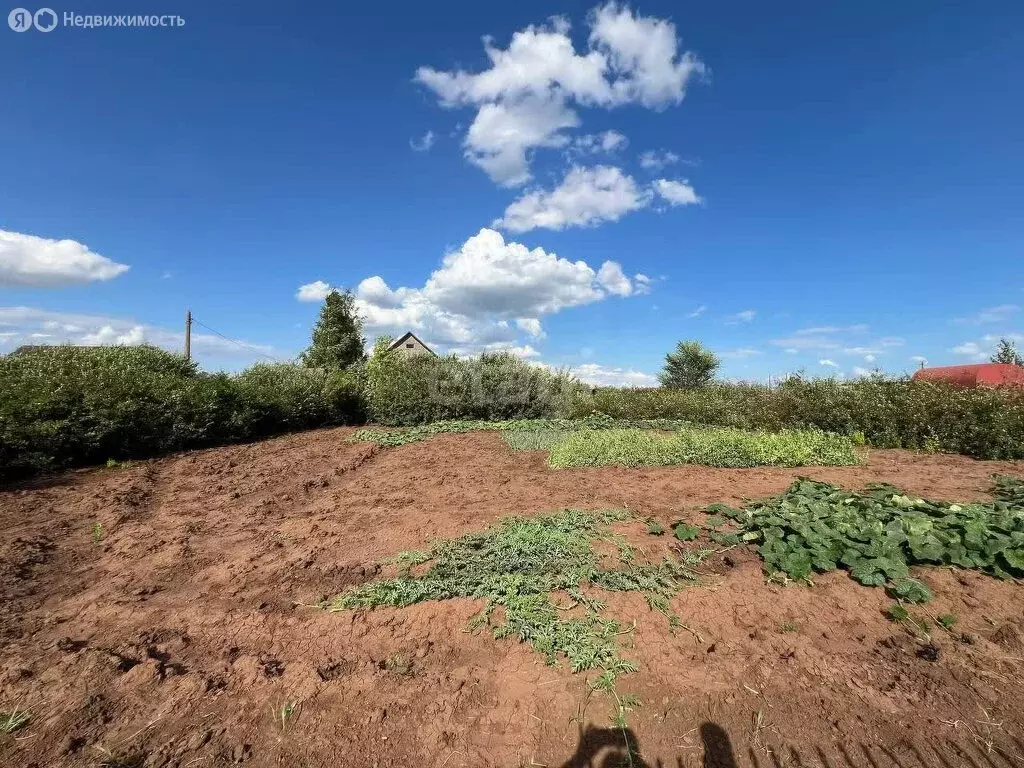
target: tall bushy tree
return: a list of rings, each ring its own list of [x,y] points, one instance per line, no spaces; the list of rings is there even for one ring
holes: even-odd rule
[[[995,355],[990,358],[992,363],[1000,363],[1024,366],[1024,358],[1017,350],[1014,342],[1011,339],[1001,338]]]
[[[321,308],[319,318],[312,335],[312,343],[302,356],[302,363],[308,367],[337,368],[345,368],[365,358],[364,350],[365,340],[362,334],[362,319],[355,307],[355,300],[350,291],[341,292],[334,290],[327,295]]]
[[[663,387],[675,389],[696,389],[708,385],[713,379],[720,366],[720,359],[710,350],[706,349],[697,341],[680,341],[674,351],[666,355],[665,365],[659,379]]]

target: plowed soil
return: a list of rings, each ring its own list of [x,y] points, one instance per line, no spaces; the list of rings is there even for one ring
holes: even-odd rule
[[[622,733],[610,728],[608,700],[562,664],[550,668],[530,647],[466,627],[483,602],[468,599],[365,612],[324,612],[316,602],[383,573],[378,561],[436,538],[482,529],[506,514],[529,514],[565,507],[625,507],[660,520],[699,519],[701,505],[780,493],[798,474],[855,487],[884,480],[926,497],[964,501],[984,498],[993,471],[1024,475],[1024,465],[897,451],[873,451],[859,468],[723,470],[696,468],[549,470],[541,453],[512,453],[496,434],[446,435],[391,450],[346,442],[350,430],[334,429],[71,474],[0,493],[0,710],[27,709],[33,718],[24,728],[0,737],[0,766],[431,766],[613,766],[626,759]],[[640,667],[619,685],[645,702],[628,716],[636,766],[973,766],[984,768],[1024,765],[1024,586],[971,572],[931,569],[918,573],[937,593],[923,611],[959,617],[954,632],[932,629],[930,643],[886,619],[884,591],[860,586],[843,573],[826,574],[811,587],[767,585],[754,552],[736,547],[705,562],[701,585],[687,588],[671,605],[691,630],[670,632],[664,616],[649,609],[640,595],[612,595],[607,612],[636,629],[623,638],[624,655]]]

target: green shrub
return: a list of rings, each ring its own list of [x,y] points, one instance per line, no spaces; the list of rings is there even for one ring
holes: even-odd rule
[[[569,375],[530,364],[509,353],[488,354],[466,359],[428,355],[407,356],[387,349],[388,340],[385,336],[377,344],[366,368],[366,395],[370,418],[375,422],[388,425],[414,425],[446,420],[497,420],[563,417],[570,409],[572,399],[584,390],[582,385]]]
[[[850,465],[858,463],[851,441],[847,438],[812,430],[800,431],[791,430],[778,433],[752,432],[726,428],[685,428],[673,434],[635,429],[572,432],[550,448],[549,464],[554,467],[604,466],[609,465],[638,466],[656,466],[690,464],[724,467]]]
[[[258,365],[238,375],[200,373],[195,365],[176,355],[151,347],[84,347],[58,346],[40,348],[0,357],[0,480],[8,480],[42,471],[78,465],[156,455],[172,451],[244,440],[284,431],[355,421],[362,419],[361,375],[358,369],[331,372],[294,365]]]
[[[775,387],[752,384],[717,384],[698,390],[675,390],[651,388],[604,388],[573,401],[572,417],[599,412],[617,418],[646,419],[655,418],[678,419],[702,424],[774,431],[789,428],[811,428],[858,437],[862,435],[869,445],[885,448],[938,449],[986,459],[1024,459],[1024,391],[1008,387],[965,389],[942,383],[876,376],[849,382],[791,377]]]
[[[360,373],[358,367],[343,370],[306,367],[288,363],[274,364],[259,363],[237,375],[234,380],[238,395],[240,421],[249,420],[247,434],[253,437],[284,431],[292,431],[330,424],[345,424],[361,420]]]

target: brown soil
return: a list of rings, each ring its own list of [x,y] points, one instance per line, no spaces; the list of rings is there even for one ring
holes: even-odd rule
[[[484,527],[508,513],[533,513],[563,507],[625,507],[668,523],[680,517],[697,520],[700,505],[779,493],[799,474],[855,487],[884,480],[933,499],[983,499],[993,471],[1024,474],[1024,465],[876,450],[860,468],[723,470],[700,468],[548,470],[542,454],[514,454],[493,434],[448,435],[390,450],[345,442],[350,430],[335,429],[79,473],[0,494],[0,711],[17,705],[32,712],[30,725],[0,739],[0,764],[7,766],[434,766],[612,766],[624,758],[623,733],[609,729],[609,702],[561,664],[550,668],[530,647],[466,628],[482,601],[461,600],[366,612],[327,613],[313,606],[318,600],[378,576],[382,557]],[[691,630],[670,633],[664,616],[650,611],[639,594],[613,595],[608,612],[636,626],[623,651],[641,670],[620,680],[620,688],[645,702],[630,714],[630,735],[645,765],[686,766],[1002,766],[1023,764],[1024,587],[970,572],[933,569],[920,573],[937,594],[925,612],[958,616],[955,633],[934,629],[929,643],[885,619],[885,592],[858,585],[841,572],[824,576],[812,587],[766,585],[755,553],[737,547],[707,562],[702,585],[685,590],[671,605]],[[293,701],[297,709],[282,725],[280,709]]]

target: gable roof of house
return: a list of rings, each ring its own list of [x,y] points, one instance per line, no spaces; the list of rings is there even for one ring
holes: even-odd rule
[[[397,348],[407,340],[411,338],[417,342],[432,355],[437,356],[433,350],[421,340],[411,332],[407,332],[389,345],[388,349],[393,350]]]

